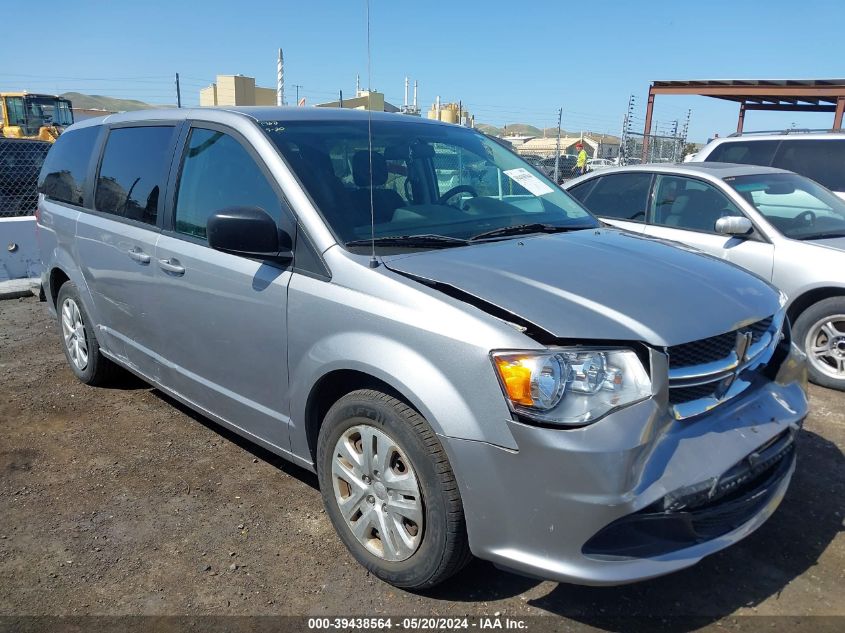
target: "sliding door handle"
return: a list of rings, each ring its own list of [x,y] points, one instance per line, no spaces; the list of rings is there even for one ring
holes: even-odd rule
[[[183,275],[186,269],[179,263],[178,259],[174,258],[170,258],[168,259],[159,259],[159,265],[161,269],[169,273],[176,275]]]
[[[142,264],[149,264],[151,259],[150,255],[144,253],[140,248],[136,247],[126,252],[130,258]]]

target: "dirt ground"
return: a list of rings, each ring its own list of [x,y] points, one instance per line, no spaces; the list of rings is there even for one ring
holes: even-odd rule
[[[787,497],[772,519],[748,539],[688,570],[653,581],[616,588],[589,588],[521,578],[477,561],[445,585],[422,595],[400,591],[368,575],[344,550],[322,508],[315,476],[229,433],[136,380],[114,389],[90,388],[78,383],[64,362],[57,328],[43,305],[32,299],[0,301],[0,615],[39,614],[285,614],[308,615],[557,615],[576,625],[615,629],[619,616],[698,616],[707,624],[728,624],[738,615],[845,615],[845,539],[842,534],[845,505],[845,394],[812,387],[812,412],[799,439],[799,464]]]

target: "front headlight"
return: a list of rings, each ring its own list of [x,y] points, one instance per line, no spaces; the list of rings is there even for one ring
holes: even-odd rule
[[[567,426],[587,424],[600,418],[612,410],[645,399],[651,395],[651,383],[649,377],[637,355],[632,350],[559,348],[545,351],[493,351],[491,356],[506,397],[515,412],[539,421]]]

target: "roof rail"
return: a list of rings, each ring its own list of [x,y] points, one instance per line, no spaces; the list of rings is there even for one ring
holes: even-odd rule
[[[784,135],[795,134],[824,133],[843,133],[845,130],[840,129],[824,128],[813,129],[805,128],[786,128],[788,129],[776,130],[766,130],[752,131],[736,132],[729,135],[728,138],[753,135],[769,135],[780,134]]]

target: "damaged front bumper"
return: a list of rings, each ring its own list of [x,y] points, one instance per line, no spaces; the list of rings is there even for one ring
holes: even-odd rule
[[[619,411],[590,426],[570,430],[541,428],[510,420],[509,424],[519,450],[512,451],[481,442],[443,438],[457,468],[473,554],[522,574],[580,584],[609,585],[633,582],[680,570],[744,538],[768,519],[782,501],[795,467],[795,437],[807,413],[805,357],[794,345],[784,344],[774,376],[762,376],[741,395],[692,420],[675,420],[664,397],[656,397]]]

